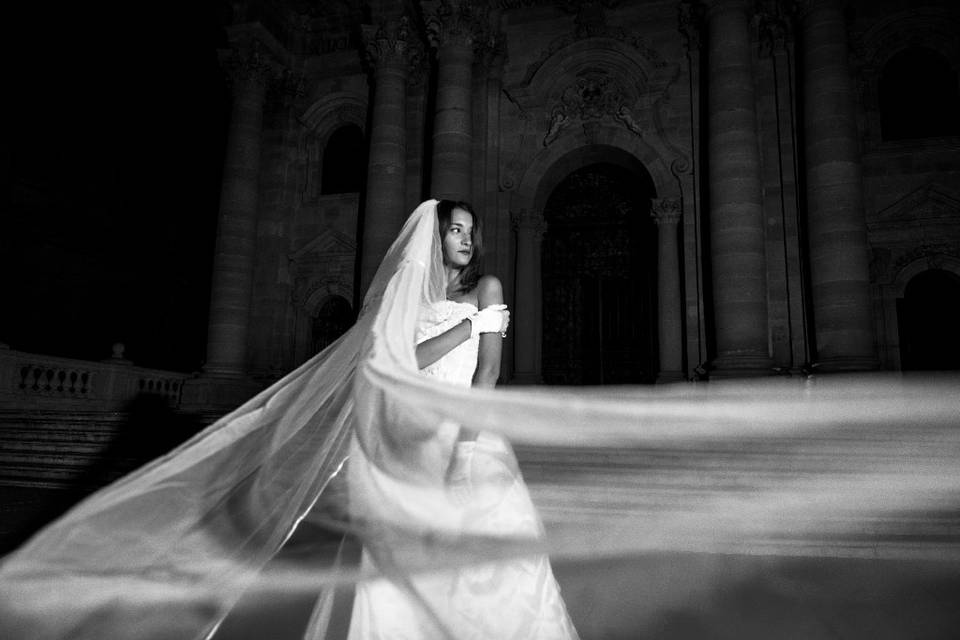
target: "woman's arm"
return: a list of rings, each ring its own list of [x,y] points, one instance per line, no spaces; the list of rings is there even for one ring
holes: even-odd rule
[[[471,332],[471,320],[465,319],[456,325],[444,332],[420,343],[416,347],[417,368],[422,369],[433,363],[470,338]],[[483,341],[482,336],[487,334],[481,334],[481,346]]]
[[[473,386],[492,388],[496,385],[500,372],[502,345],[503,339],[499,333],[481,333],[479,344],[478,364],[473,379]],[[489,306],[503,303],[502,284],[496,276],[486,275],[480,278],[477,288],[478,298],[478,308],[483,309]]]

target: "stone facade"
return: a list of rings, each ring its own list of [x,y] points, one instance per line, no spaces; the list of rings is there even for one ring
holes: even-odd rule
[[[286,16],[285,21],[260,19],[230,26],[234,51],[224,54],[225,65],[238,79],[223,189],[206,373],[275,379],[313,354],[319,315],[334,298],[356,309],[383,253],[412,206],[430,196],[471,200],[484,219],[487,270],[500,276],[514,316],[503,368],[504,382],[534,383],[543,381],[544,340],[555,334],[612,362],[619,357],[616,334],[633,312],[650,381],[901,367],[902,302],[910,279],[933,268],[960,279],[960,139],[954,133],[889,141],[882,130],[885,72],[891,59],[922,45],[952,69],[954,89],[960,64],[960,10],[951,3],[804,1],[521,1],[435,0],[418,3],[372,2],[366,24],[340,6],[290,19],[298,4],[257,3],[262,15]],[[588,270],[568,276],[570,300],[593,300],[579,329],[550,310],[544,249],[567,227],[550,222],[572,174],[609,175],[612,166],[639,203],[622,212],[656,255],[634,261],[623,276],[631,283],[646,282],[650,303],[617,311],[616,295],[598,294]],[[359,127],[367,144],[361,191],[330,194],[321,185],[328,140],[346,125]],[[615,216],[581,210],[577,224],[595,234],[616,233]],[[561,332],[544,329],[552,322],[568,322]],[[343,34],[362,31],[361,43]]]

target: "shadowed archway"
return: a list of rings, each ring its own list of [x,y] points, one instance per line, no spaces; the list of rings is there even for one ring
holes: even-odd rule
[[[649,174],[641,174],[613,164],[596,162],[570,173],[550,194],[543,214],[547,225],[542,248],[543,310],[542,375],[546,384],[571,385],[629,384],[653,382],[657,373],[656,280],[656,230],[650,216],[650,199],[656,194]]]
[[[902,370],[960,370],[960,288],[960,276],[942,269],[930,269],[913,277],[907,285],[903,297],[898,300],[897,309],[899,318],[901,358]]]

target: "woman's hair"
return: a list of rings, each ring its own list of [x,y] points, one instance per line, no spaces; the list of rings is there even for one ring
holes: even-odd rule
[[[461,272],[458,286],[454,292],[467,292],[475,288],[481,275],[482,245],[481,220],[470,204],[463,201],[439,200],[437,206],[437,214],[440,239],[444,239],[451,223],[453,209],[462,209],[471,215],[473,219],[473,227],[471,237],[473,250],[470,261]]]

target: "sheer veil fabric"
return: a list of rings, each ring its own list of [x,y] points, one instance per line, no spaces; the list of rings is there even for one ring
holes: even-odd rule
[[[795,553],[811,535],[854,531],[909,510],[955,509],[960,495],[960,398],[955,377],[914,383],[899,378],[837,379],[802,383],[777,381],[642,388],[567,389],[533,388],[470,389],[439,384],[418,372],[414,348],[418,318],[446,295],[434,199],[413,211],[378,269],[355,325],[333,345],[175,450],[86,499],[3,560],[0,570],[0,636],[15,638],[206,638],[248,590],[264,583],[263,570],[306,517],[392,550],[391,562],[380,569],[400,586],[420,571],[546,552],[556,559],[579,559],[667,550],[779,553],[788,540],[798,540]],[[583,450],[593,457],[649,452],[690,459],[688,466],[576,465],[527,480],[543,518],[547,536],[490,537],[465,534],[438,521],[435,527],[349,515],[343,484],[352,442],[377,470],[410,486],[410,501],[442,506],[447,472],[460,428],[499,433],[543,459]],[[275,591],[319,594],[307,636],[323,638],[329,617],[331,586],[372,577],[335,565],[322,569],[293,568],[269,577]],[[737,471],[735,492],[715,479]],[[956,545],[934,551],[960,560]]]

